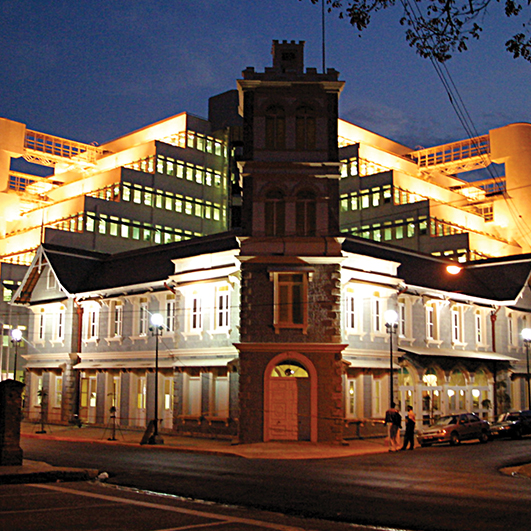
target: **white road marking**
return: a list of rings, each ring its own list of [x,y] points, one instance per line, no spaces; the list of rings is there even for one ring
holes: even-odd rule
[[[134,505],[142,507],[206,518],[213,519],[217,521],[207,525],[230,523],[240,523],[248,525],[252,525],[280,531],[309,531],[302,528],[243,518],[216,514],[212,513],[171,506],[149,502],[134,500],[101,494],[75,490],[50,484],[30,484],[33,487],[98,499],[117,503]],[[173,528],[176,530],[182,530],[193,529],[198,526],[187,526],[183,527]],[[203,524],[204,527],[208,526]]]

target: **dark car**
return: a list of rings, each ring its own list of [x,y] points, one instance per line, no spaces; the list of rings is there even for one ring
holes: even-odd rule
[[[492,424],[491,429],[492,436],[497,437],[510,437],[513,439],[519,439],[524,435],[531,434],[531,410],[525,410],[521,411],[515,411],[501,414],[496,422]]]
[[[464,440],[478,439],[482,443],[488,442],[490,438],[490,424],[472,413],[464,413],[462,414],[449,415],[440,417],[436,422],[420,432],[417,437],[421,446],[429,446],[435,443],[440,443],[447,442],[454,446]]]

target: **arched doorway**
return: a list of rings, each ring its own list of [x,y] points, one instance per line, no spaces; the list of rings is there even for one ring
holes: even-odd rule
[[[317,441],[317,374],[315,368],[308,358],[298,353],[290,352],[278,355],[269,362],[264,375],[264,441],[275,440],[300,440]]]

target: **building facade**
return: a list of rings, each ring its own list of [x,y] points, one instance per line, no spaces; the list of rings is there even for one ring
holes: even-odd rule
[[[401,204],[401,192],[422,182],[435,193],[446,183],[453,194],[456,180],[440,173],[412,178],[421,155],[338,120],[338,101],[343,85],[336,70],[304,69],[304,43],[273,41],[273,66],[260,73],[248,67],[237,82],[242,134],[237,169],[230,160],[235,136],[224,144],[205,132],[191,134],[200,124],[184,114],[108,144],[95,156],[101,172],[89,177],[66,177],[52,192],[66,204],[78,200],[84,204],[80,231],[42,229],[29,267],[11,302],[29,311],[26,362],[26,413],[30,419],[119,425],[144,428],[151,419],[160,418],[162,429],[187,434],[230,437],[244,443],[274,440],[301,440],[335,444],[378,428],[392,398],[403,410],[410,404],[424,424],[445,413],[473,411],[491,420],[499,411],[525,405],[526,352],[520,330],[531,327],[530,254],[465,262],[457,268],[449,249],[431,249],[431,255],[416,251],[436,240],[466,247],[469,257],[472,238],[428,232],[435,200]],[[376,232],[353,234],[353,227],[381,214],[385,221]],[[410,223],[402,207],[407,204],[426,213]],[[101,197],[82,192],[89,179],[103,190]],[[160,336],[151,323],[152,314],[162,314],[163,326]],[[399,315],[395,326],[385,321],[388,309]],[[223,232],[236,212],[240,225]],[[19,235],[6,224],[6,241]],[[230,194],[241,189],[241,208]],[[186,225],[190,233],[177,238],[174,233]],[[394,223],[393,211],[400,211],[404,223]],[[524,250],[512,244],[498,254]],[[407,250],[389,244],[408,240]],[[172,141],[170,130],[187,131]],[[163,237],[167,225],[174,236]],[[498,241],[494,231],[486,237]]]

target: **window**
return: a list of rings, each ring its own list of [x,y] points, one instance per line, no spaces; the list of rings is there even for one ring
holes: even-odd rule
[[[43,395],[42,391],[43,387],[43,379],[42,375],[38,376],[36,373],[31,373],[31,405],[35,407],[40,406],[42,401]]]
[[[266,193],[265,208],[265,232],[266,236],[284,236],[285,232],[285,200],[283,192],[280,190],[273,190]]]
[[[54,340],[64,340],[65,324],[65,309],[62,305],[59,310],[54,314]]]
[[[213,375],[213,393],[214,395],[212,415],[216,417],[229,418],[229,380],[227,375],[220,376],[222,375]]]
[[[51,290],[56,288],[56,279],[53,270],[50,268],[47,273],[47,289]]]
[[[350,286],[346,288],[345,303],[345,315],[346,323],[345,323],[347,331],[354,331],[358,329],[358,324],[360,321],[358,313],[358,300],[357,302],[355,291],[353,287]]]
[[[139,326],[138,330],[141,337],[147,335],[148,329],[148,306],[147,299],[141,298],[139,306]]]
[[[315,236],[316,230],[316,203],[315,194],[311,191],[302,191],[296,194],[296,232],[297,236]]]
[[[228,328],[229,324],[230,310],[230,298],[229,285],[220,286],[217,291],[216,324],[216,328],[221,329]]]
[[[176,301],[174,296],[168,295],[166,299],[166,328],[168,332],[175,332],[176,305]]]
[[[36,339],[40,341],[44,341],[45,337],[45,310],[41,309],[39,313],[36,316]]]
[[[191,331],[200,331],[202,328],[202,311],[201,300],[198,294],[194,293],[191,302],[191,306],[190,327]]]
[[[300,106],[296,112],[296,149],[301,150],[311,150],[315,149],[316,133],[316,124],[313,109],[307,106]]]
[[[353,418],[351,417],[355,417],[356,411],[355,407],[356,403],[356,381],[349,378],[347,388],[347,397],[346,402],[347,400],[346,408],[347,416]]]
[[[483,345],[485,341],[484,340],[484,321],[482,313],[478,310],[475,314],[474,319],[475,317],[475,321],[476,343],[479,345]]]
[[[285,114],[283,109],[278,106],[272,106],[267,109],[265,118],[266,120],[266,149],[273,150],[280,150],[285,148]]]
[[[123,306],[121,302],[115,302],[113,306],[113,311],[112,318],[113,316],[112,329],[112,336],[117,337],[121,337],[123,328]]]
[[[380,299],[378,298],[374,298],[372,304],[372,323],[374,332],[382,332],[383,326],[382,303]],[[375,294],[375,297],[380,296],[377,294]]]
[[[514,347],[518,346],[518,322],[516,314],[512,312],[508,314],[508,340],[509,346]]]
[[[201,381],[200,374],[195,374],[189,375],[187,379],[187,385],[185,391],[183,414],[190,416],[201,416]]]
[[[462,343],[463,341],[462,310],[458,307],[454,307],[451,311],[451,318],[452,340],[453,343]]]
[[[52,407],[56,408],[60,408],[62,404],[62,392],[63,376],[55,376],[54,381],[53,393],[52,402]]]
[[[402,300],[398,300],[398,335],[401,337],[407,337],[406,320],[406,303]]]
[[[437,340],[438,338],[437,313],[435,304],[428,304],[426,307],[426,338],[429,340]]]
[[[98,330],[99,310],[94,307],[90,307],[85,310],[86,319],[85,324],[85,339],[96,339],[98,336]]]
[[[274,273],[275,284],[274,291],[274,323],[277,333],[279,328],[301,328],[305,331],[307,327],[307,273]]]
[[[137,409],[142,410],[146,408],[146,377],[139,377],[137,381],[137,399],[136,401]]]

